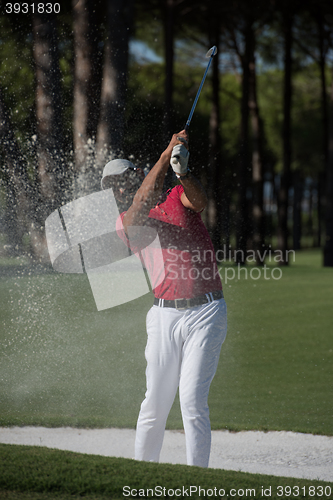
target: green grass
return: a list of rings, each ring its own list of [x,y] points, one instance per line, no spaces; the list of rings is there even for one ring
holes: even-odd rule
[[[152,302],[150,295],[112,309],[98,312],[86,276],[51,273],[25,275],[5,266],[0,282],[0,425],[44,425],[49,426],[134,427],[145,389],[145,315]],[[269,271],[258,280],[249,279],[250,266],[240,274],[240,280],[235,267],[235,279],[223,284],[228,308],[228,336],[222,349],[219,367],[211,388],[209,404],[213,429],[240,429],[288,430],[332,435],[333,399],[333,354],[332,350],[333,316],[333,269],[321,267],[321,254],[317,251],[297,252],[295,263],[282,270],[282,279],[274,280]],[[177,399],[168,418],[168,428],[183,428]],[[225,277],[225,263],[220,272]]]
[[[332,435],[333,428],[333,386],[333,342],[333,269],[321,268],[321,256],[317,251],[298,252],[296,258],[289,267],[281,269],[282,277],[278,280],[272,279],[270,272],[265,273],[268,279],[245,280],[245,270],[240,271],[241,279],[228,282],[225,287],[229,317],[229,331],[222,358],[211,392],[212,426],[219,429],[219,412],[214,412],[219,400],[220,408],[224,406],[223,414],[228,428],[244,429],[289,430]]]
[[[47,500],[54,497],[63,500],[82,498],[89,499],[118,499],[143,497],[144,492],[146,498],[186,498],[186,493],[181,495],[171,492],[184,487],[190,494],[190,487],[197,487],[198,491],[192,489],[190,498],[245,498],[258,499],[265,498],[261,492],[271,487],[271,499],[288,498],[280,493],[287,487],[291,488],[293,499],[308,498],[319,498],[332,499],[333,483],[322,482],[236,472],[187,466],[150,463],[124,459],[86,455],[37,447],[0,445],[0,498],[26,500],[24,499]],[[148,489],[154,490],[157,486],[167,493],[159,496],[160,489],[155,490],[156,494],[146,494]],[[129,490],[123,490],[125,485],[138,493],[131,496],[125,495]],[[213,496],[210,491],[215,489],[217,494]],[[326,485],[326,495],[321,495],[325,490]],[[225,490],[225,496],[221,490]],[[199,486],[201,491],[199,496]]]

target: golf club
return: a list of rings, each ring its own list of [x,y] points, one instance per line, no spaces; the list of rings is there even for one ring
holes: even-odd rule
[[[208,50],[205,57],[210,59],[209,60],[206,69],[201,82],[194,101],[189,115],[185,126],[185,131],[188,132],[188,131],[193,114],[197,103],[204,83],[211,63],[213,57],[217,54],[217,48],[218,47],[214,46]],[[177,162],[177,157],[174,157],[174,162]],[[179,140],[183,140],[180,137]]]
[[[204,83],[211,63],[213,57],[216,55],[217,51],[217,47],[213,45],[206,54],[206,58],[210,58],[204,74],[200,85],[198,90],[194,101],[188,118],[185,127],[185,131],[188,132],[188,131],[193,114],[197,103]]]

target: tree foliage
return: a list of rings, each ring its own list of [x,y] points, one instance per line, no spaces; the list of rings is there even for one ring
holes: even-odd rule
[[[311,191],[300,189],[305,211],[302,218],[313,222],[312,232],[321,232],[325,209],[324,178],[330,178],[328,161],[329,101],[328,89],[331,84],[333,8],[327,1],[281,2],[256,0],[250,4],[244,0],[233,0],[227,4],[212,0],[205,3],[186,0],[134,0],[100,0],[96,2],[75,0],[71,3],[61,1],[61,13],[56,16],[57,36],[54,43],[58,52],[59,80],[53,93],[62,116],[57,123],[49,126],[48,135],[56,134],[65,167],[65,177],[71,182],[85,161],[77,155],[80,147],[90,151],[92,162],[87,166],[100,172],[95,146],[99,130],[104,128],[110,155],[120,144],[124,155],[143,166],[152,166],[166,144],[165,112],[170,112],[172,126],[179,130],[183,128],[202,77],[206,62],[204,56],[213,39],[213,27],[217,24],[219,31],[220,58],[218,95],[214,95],[211,77],[206,81],[191,124],[191,158],[192,168],[209,190],[211,170],[206,165],[211,152],[210,128],[212,104],[219,107],[219,122],[216,129],[220,141],[218,167],[223,173],[223,186],[209,196],[220,198],[224,192],[229,202],[224,216],[229,218],[231,243],[235,244],[235,230],[239,208],[239,165],[243,164],[243,212],[250,216],[246,225],[248,230],[252,224],[251,205],[254,195],[252,179],[255,141],[252,122],[246,116],[250,109],[245,86],[249,64],[255,65],[257,105],[262,137],[261,155],[263,192],[271,194],[261,202],[265,218],[271,221],[264,231],[265,244],[276,244],[276,210],[286,158],[286,138],[283,134],[286,115],[290,111],[290,127],[286,133],[289,139],[290,173],[285,201],[287,226],[285,245],[292,245],[290,228],[293,224],[289,209],[293,206],[294,172],[298,173],[301,184],[311,185]],[[24,170],[41,203],[45,202],[39,172],[41,134],[36,113],[41,99],[36,92],[38,80],[34,58],[33,15],[5,15],[0,18],[0,81],[3,103],[6,109]],[[19,236],[5,229],[10,207],[10,186],[8,174],[7,138],[2,135],[0,148],[2,188],[1,229],[8,245],[27,234],[31,236],[29,251],[33,251],[31,228],[27,222],[21,222]],[[292,17],[291,40],[291,83],[292,99],[284,106],[283,84],[286,70],[284,47],[286,19]],[[135,41],[140,41],[152,50],[160,59],[136,58],[130,52],[127,66],[128,50]],[[79,55],[78,36],[82,42],[91,41],[90,70],[85,67],[84,54]],[[108,75],[120,83],[119,92],[108,94],[106,86]],[[79,11],[86,22],[79,35],[74,21]],[[246,59],[250,31],[253,37],[254,59]],[[124,31],[116,31],[111,27],[118,14],[122,19]],[[49,172],[57,172],[59,164],[53,166],[50,159]],[[251,246],[253,242],[248,231],[246,245]],[[170,59],[166,66],[166,53]]]

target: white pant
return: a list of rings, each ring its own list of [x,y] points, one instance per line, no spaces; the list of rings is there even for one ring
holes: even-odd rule
[[[179,386],[180,403],[186,439],[187,464],[208,467],[211,442],[211,433],[208,403],[207,403],[209,388],[217,368],[221,346],[226,336],[227,322],[226,306],[224,298],[204,305],[185,310],[152,306],[147,315],[147,331],[148,339],[145,352],[147,363],[146,373],[147,389],[137,422],[135,449],[135,459],[147,461],[158,461],[162,445],[167,418]]]

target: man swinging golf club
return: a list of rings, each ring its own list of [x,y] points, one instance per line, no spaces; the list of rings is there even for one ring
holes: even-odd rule
[[[146,378],[147,390],[141,406],[136,428],[135,456],[137,460],[158,461],[162,445],[166,422],[178,388],[186,440],[187,464],[208,467],[211,443],[211,430],[207,400],[210,385],[217,368],[221,346],[225,338],[227,325],[226,308],[212,243],[199,213],[205,208],[207,199],[202,186],[188,171],[188,161],[189,157],[187,132],[184,130],[173,136],[169,144],[147,176],[127,160],[113,160],[106,165],[103,172],[102,185],[103,190],[112,187],[121,212],[117,225],[117,233],[128,246],[140,247],[141,255],[151,278],[155,300],[147,315]],[[151,228],[157,232],[162,250],[163,262],[157,262],[150,247],[141,243],[140,228]],[[166,193],[162,193],[164,178],[171,165],[180,183]]]

